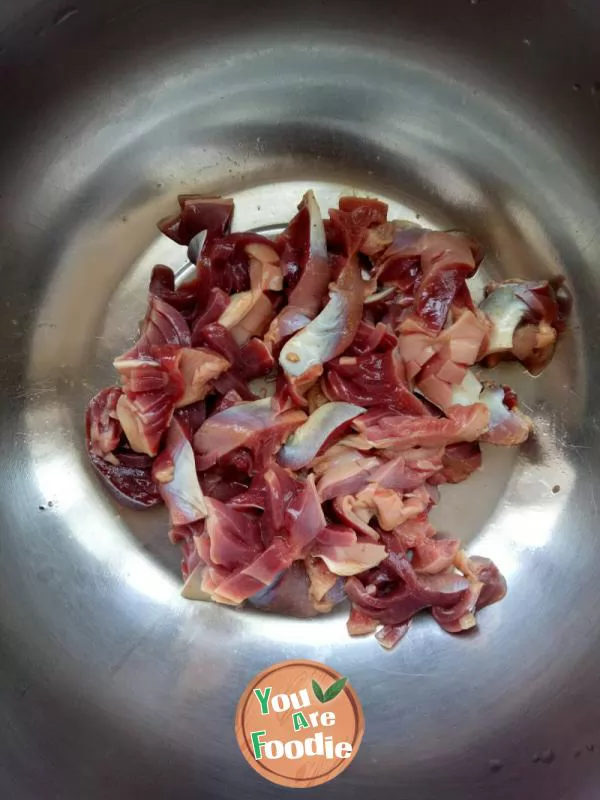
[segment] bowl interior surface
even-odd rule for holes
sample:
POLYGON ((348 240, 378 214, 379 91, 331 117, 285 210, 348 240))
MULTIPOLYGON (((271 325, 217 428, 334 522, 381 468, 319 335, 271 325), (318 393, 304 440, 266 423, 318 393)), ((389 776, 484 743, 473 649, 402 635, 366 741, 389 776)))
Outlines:
POLYGON ((0 9, 1 106, 5 111, 0 137, 0 215, 2 430, 0 501, 0 701, 5 724, 0 728, 0 787, 10 798, 199 797, 281 797, 282 791, 249 771, 235 743, 233 720, 238 699, 250 677, 276 661, 298 657, 323 661, 351 678, 364 707, 367 731, 359 754, 345 774, 318 790, 321 797, 363 797, 391 791, 405 799, 595 798, 600 777, 600 699, 596 686, 600 584, 597 578, 599 400, 598 319, 600 244, 598 42, 600 11, 587 2, 459 0, 286 2, 240 3, 83 1, 70 8, 51 2, 13 2, 0 9), (140 513, 121 508, 107 495, 86 464, 82 417, 89 397, 114 380, 112 358, 131 342, 145 307, 149 272, 156 262, 186 272, 185 251, 159 236, 154 223, 174 209, 178 193, 231 195, 236 201, 235 229, 277 230, 289 219, 304 191, 313 187, 324 211, 343 193, 377 195, 390 203, 390 215, 441 228, 468 228, 487 248, 476 290, 489 278, 540 278, 563 272, 576 299, 572 323, 547 371, 534 380, 513 364, 495 373, 515 388, 535 424, 535 437, 518 451, 486 447, 483 470, 463 485, 443 489, 435 524, 467 541, 470 551, 493 558, 509 580, 506 600, 482 612, 476 633, 449 638, 428 618, 419 619, 399 648, 388 654, 372 639, 349 640, 343 610, 317 620, 295 620, 182 600, 177 551, 167 542, 165 510, 140 513))

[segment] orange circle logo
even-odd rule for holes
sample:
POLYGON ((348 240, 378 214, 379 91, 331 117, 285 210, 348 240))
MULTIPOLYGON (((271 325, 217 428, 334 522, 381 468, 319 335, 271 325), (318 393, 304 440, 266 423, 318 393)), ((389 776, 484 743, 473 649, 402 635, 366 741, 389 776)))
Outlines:
POLYGON ((238 704, 235 725, 237 741, 246 760, 261 775, 274 783, 289 787, 312 787, 332 780, 347 767, 356 755, 364 733, 364 719, 361 705, 347 678, 317 661, 283 661, 260 673, 249 683, 238 704))

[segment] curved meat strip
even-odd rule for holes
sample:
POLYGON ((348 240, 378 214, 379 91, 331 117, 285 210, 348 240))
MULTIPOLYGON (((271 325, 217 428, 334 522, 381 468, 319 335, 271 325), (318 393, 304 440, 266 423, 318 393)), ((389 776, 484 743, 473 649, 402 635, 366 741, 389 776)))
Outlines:
POLYGON ((312 190, 306 193, 299 207, 299 214, 290 224, 290 228, 302 227, 303 234, 302 251, 299 268, 299 278, 288 296, 288 304, 273 321, 265 337, 265 341, 271 349, 308 324, 318 313, 330 279, 330 269, 328 259, 325 231, 320 209, 312 190))
POLYGON ((290 433, 307 419, 306 414, 298 409, 280 412, 273 409, 270 397, 254 401, 240 403, 208 418, 194 436, 194 448, 199 455, 198 468, 203 470, 217 463, 222 457, 236 449, 243 447, 252 449, 265 447, 265 437, 270 438, 273 449, 277 449, 290 433))
POLYGON ((278 453, 278 460, 282 465, 291 469, 297 470, 308 465, 334 433, 345 426, 358 415, 365 413, 365 409, 352 404, 335 402, 323 405, 312 413, 304 424, 297 428, 278 453))
POLYGON ((362 282, 358 262, 354 257, 347 261, 336 283, 331 288, 328 302, 319 315, 288 340, 281 351, 279 361, 282 368, 291 379, 299 379, 310 370, 316 368, 322 369, 324 364, 342 353, 352 342, 355 336, 361 319, 363 299, 361 290, 362 282))
POLYGON ((152 470, 152 476, 169 511, 172 526, 189 524, 205 518, 208 513, 203 493, 197 475, 194 454, 191 444, 180 423, 173 418, 168 429, 164 448, 154 462, 152 470))

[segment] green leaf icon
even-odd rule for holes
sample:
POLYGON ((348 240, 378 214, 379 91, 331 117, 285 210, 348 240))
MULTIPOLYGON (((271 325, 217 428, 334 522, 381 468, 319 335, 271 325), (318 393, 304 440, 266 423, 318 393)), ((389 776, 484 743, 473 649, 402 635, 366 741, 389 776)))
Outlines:
POLYGON ((347 677, 343 677, 336 681, 328 688, 324 694, 324 700, 321 702, 328 702, 334 699, 343 689, 347 681, 347 677))
POLYGON ((322 703, 326 702, 325 701, 324 693, 319 685, 316 680, 312 679, 312 685, 313 691, 317 699, 322 703))

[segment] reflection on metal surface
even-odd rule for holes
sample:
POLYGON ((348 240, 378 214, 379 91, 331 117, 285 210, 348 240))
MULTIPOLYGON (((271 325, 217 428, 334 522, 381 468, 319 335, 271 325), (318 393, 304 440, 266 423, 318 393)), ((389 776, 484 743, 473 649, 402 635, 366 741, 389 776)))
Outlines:
POLYGON ((164 572, 151 562, 149 562, 146 556, 136 557, 126 556, 122 565, 122 571, 127 582, 131 587, 158 603, 167 604, 172 600, 174 592, 181 588, 173 579, 165 577, 164 572))
POLYGON ((600 298, 599 110, 590 89, 596 80, 598 14, 591 3, 543 0, 496 3, 337 0, 212 6, 190 1, 79 0, 77 15, 54 27, 55 3, 8 1, 0 12, 3 126, 0 135, 0 262, 2 273, 0 372, 6 400, 1 409, 0 657, 0 794, 9 798, 115 798, 280 797, 237 759, 232 724, 235 702, 250 677, 274 662, 293 657, 323 660, 350 677, 366 709, 366 738, 350 770, 319 793, 351 800, 385 794, 411 800, 586 799, 598 795, 600 762, 588 747, 599 748, 600 702, 597 696, 599 582, 597 578, 600 447, 598 310, 600 298), (426 617, 417 621, 398 650, 385 654, 373 640, 348 640, 342 613, 311 623, 187 602, 179 596, 178 553, 166 541, 164 512, 137 513, 118 508, 89 471, 83 450, 83 412, 89 396, 113 379, 111 359, 131 341, 144 308, 149 270, 157 260, 185 270, 185 250, 157 237, 155 222, 174 208, 176 194, 194 191, 234 195, 237 228, 277 229, 309 186, 315 188, 324 209, 346 190, 388 198, 394 215, 439 227, 466 227, 485 242, 487 275, 535 278, 564 270, 577 301, 573 324, 547 371, 534 381, 515 365, 496 370, 515 388, 536 425, 536 437, 519 452, 486 447, 483 470, 465 485, 443 488, 438 527, 465 538, 471 551, 494 557, 509 579, 506 600, 482 612, 478 632, 454 638, 444 634, 426 617), (557 756, 550 765, 534 757, 548 749, 557 756))
POLYGON ((347 615, 339 613, 312 620, 306 620, 290 624, 290 620, 262 613, 250 612, 244 621, 250 633, 255 632, 281 645, 290 644, 295 645, 302 644, 306 646, 323 648, 327 658, 334 648, 345 647, 349 645, 345 623, 347 615))
POLYGON ((124 531, 119 522, 119 514, 112 514, 99 504, 85 499, 98 488, 77 469, 78 455, 73 451, 46 457, 37 453, 35 443, 31 448, 31 455, 34 472, 33 477, 49 511, 55 509, 63 518, 72 520, 71 532, 74 542, 88 552, 99 564, 99 569, 104 567, 119 573, 129 586, 158 603, 168 605, 180 591, 180 581, 169 575, 141 551, 124 547, 124 531))

